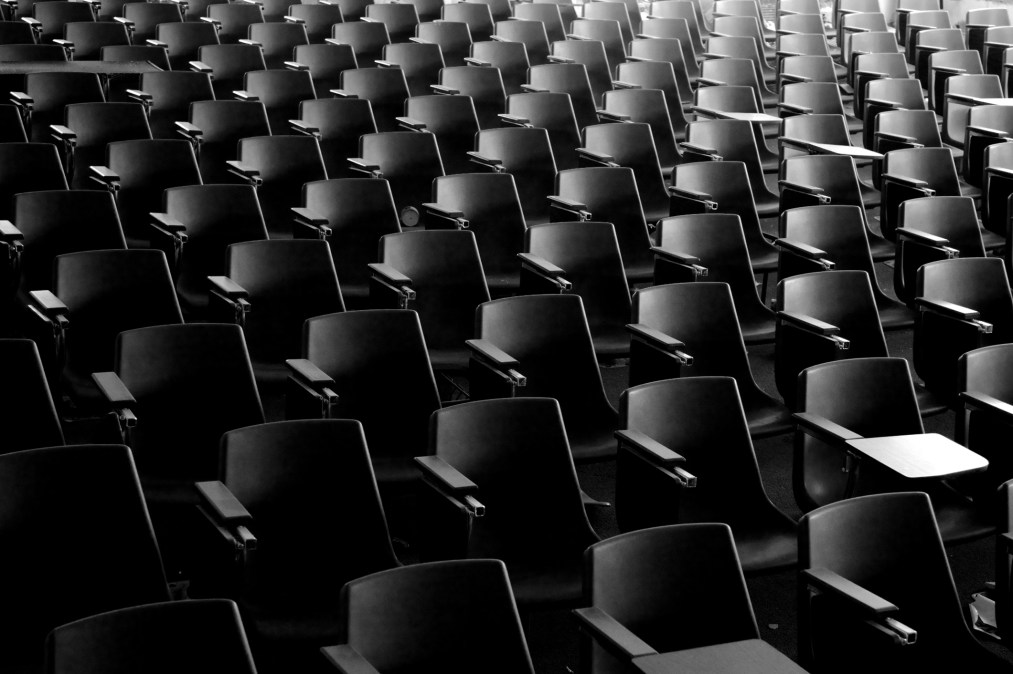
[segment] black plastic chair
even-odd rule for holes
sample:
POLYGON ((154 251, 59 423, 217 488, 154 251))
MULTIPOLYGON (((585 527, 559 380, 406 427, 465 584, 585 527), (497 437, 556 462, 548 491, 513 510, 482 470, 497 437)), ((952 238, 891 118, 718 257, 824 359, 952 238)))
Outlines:
POLYGON ((201 176, 209 184, 235 182, 235 178, 230 172, 226 162, 238 159, 238 142, 243 138, 270 135, 271 131, 267 113, 263 103, 258 101, 212 100, 203 100, 191 102, 186 121, 178 120, 176 124, 177 131, 194 144, 201 176))
POLYGON ((218 545, 207 549, 219 553, 222 586, 205 585, 204 592, 231 591, 236 595, 256 658, 266 670, 293 665, 313 671, 320 657, 316 650, 341 638, 340 600, 342 585, 355 578, 397 566, 362 427, 358 421, 344 419, 287 421, 255 425, 232 430, 222 436, 218 481, 197 483, 202 497, 201 509, 224 533, 206 527, 218 545), (222 505, 239 510, 239 517, 223 517, 222 505), (321 542, 315 534, 323 531, 341 531, 341 536, 329 536, 321 542))
POLYGON ((966 622, 928 495, 910 492, 868 496, 832 504, 804 516, 799 527, 799 556, 803 574, 800 587, 799 650, 803 664, 818 671, 842 672, 870 666, 902 669, 925 666, 972 667, 981 671, 1006 671, 1010 666, 975 640, 966 622), (860 535, 867 545, 854 546, 855 535, 860 535))
POLYGON ((46 673, 51 674, 92 674, 135 671, 141 670, 155 674, 168 674, 188 666, 197 657, 222 674, 256 674, 256 669, 241 619, 235 603, 224 598, 157 603, 120 609, 87 617, 55 628, 46 639, 46 673))
POLYGON ((431 201, 433 181, 445 175, 437 140, 433 134, 408 131, 363 134, 359 140, 359 156, 348 160, 353 170, 371 177, 385 179, 389 186, 402 225, 411 227, 419 224, 422 204, 431 201))
POLYGON ((620 399, 619 453, 616 477, 616 514, 622 532, 670 524, 698 522, 720 522, 731 526, 744 573, 770 572, 794 566, 797 554, 795 522, 771 503, 762 483, 745 414, 734 379, 727 377, 693 377, 652 382, 625 390, 620 399), (673 462, 673 453, 681 458, 673 462))
POLYGON ((485 129, 476 136, 476 152, 469 155, 477 168, 508 173, 513 176, 527 226, 549 221, 549 209, 548 197, 554 189, 556 167, 549 132, 543 128, 531 127, 509 127, 498 129, 485 129))
POLYGON ((420 564, 371 575, 348 583, 343 589, 340 602, 342 631, 341 643, 323 649, 324 655, 341 671, 385 671, 430 666, 436 662, 449 671, 468 667, 496 652, 496 657, 486 666, 490 674, 535 673, 504 563, 497 560, 461 560, 420 564))
POLYGON ((79 103, 66 105, 63 126, 51 127, 52 136, 62 142, 65 166, 67 170, 69 186, 73 189, 85 189, 92 186, 89 176, 90 166, 103 164, 106 154, 106 145, 110 142, 125 140, 151 139, 151 133, 144 107, 135 103, 101 103, 79 103))
POLYGON ((670 283, 639 290, 634 296, 630 375, 631 385, 684 376, 730 376, 737 382, 748 422, 751 437, 758 438, 788 432, 792 426, 790 413, 784 405, 759 388, 753 377, 728 283, 670 283))
POLYGON ((417 459, 427 485, 424 518, 432 532, 426 539, 439 545, 435 551, 451 558, 498 558, 506 564, 516 600, 522 614, 538 609, 558 608, 578 603, 581 595, 581 557, 587 546, 599 540, 585 513, 559 403, 546 397, 481 401, 452 406, 433 415, 430 427, 430 456, 417 459), (514 498, 517 480, 522 480, 529 498, 514 498))
POLYGON ((119 445, 82 445, 20 451, 0 456, 0 477, 5 495, 0 539, 8 550, 0 564, 4 572, 20 579, 8 592, 3 615, 3 667, 7 672, 43 672, 46 634, 59 625, 109 610, 169 600, 169 592, 151 525, 129 449, 119 445), (84 555, 72 565, 61 552, 67 544, 104 551, 102 555, 84 555), (41 533, 70 526, 58 538, 41 533), (41 591, 49 593, 50 600, 43 603, 36 601, 41 591))
POLYGON ((617 414, 606 396, 581 298, 572 295, 534 295, 502 298, 479 306, 476 315, 476 339, 468 342, 473 351, 470 375, 472 398, 550 396, 559 401, 575 462, 586 462, 610 458, 615 455, 614 433, 617 414))

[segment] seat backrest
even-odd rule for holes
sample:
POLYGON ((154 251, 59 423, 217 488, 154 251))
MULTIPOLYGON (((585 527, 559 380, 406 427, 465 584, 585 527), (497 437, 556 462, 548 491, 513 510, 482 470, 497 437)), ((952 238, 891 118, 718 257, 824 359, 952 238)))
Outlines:
POLYGON ((240 39, 248 38, 248 28, 251 24, 264 22, 264 11, 261 5, 254 3, 252 5, 244 3, 216 3, 208 6, 207 11, 208 17, 219 24, 219 38, 222 44, 236 44, 240 39))
POLYGON ((397 566, 362 425, 352 419, 317 419, 275 422, 231 430, 221 437, 221 479, 255 518, 258 541, 258 563, 251 567, 246 586, 247 598, 275 603, 286 600, 298 607, 315 607, 320 614, 336 617, 341 585, 358 577, 397 566), (339 528, 343 535, 317 541, 312 532, 339 528))
POLYGON ((916 296, 945 301, 964 307, 972 308, 980 313, 981 320, 991 323, 993 327, 991 338, 994 343, 1009 341, 1013 332, 1013 301, 1009 288, 1008 278, 1003 261, 997 258, 958 258, 929 263, 921 267, 918 272, 916 296))
POLYGON ((61 425, 38 350, 34 342, 27 339, 1 339, 0 348, 7 372, 4 388, 0 391, 5 428, 3 450, 4 454, 32 448, 63 445, 65 441, 61 425))
POLYGON ((323 181, 308 182, 303 187, 303 202, 306 207, 325 218, 332 233, 329 239, 332 254, 344 298, 360 306, 368 291, 369 270, 366 264, 377 261, 377 245, 382 235, 400 232, 397 212, 387 181, 368 178, 346 178, 323 181))
POLYGON ((68 22, 64 27, 64 36, 66 40, 74 43, 74 54, 75 60, 100 60, 102 47, 118 45, 122 46, 130 44, 129 35, 126 28, 123 24, 90 21, 68 22))
POLYGON ((219 44, 218 32, 212 24, 203 22, 162 23, 156 26, 156 39, 169 45, 168 49, 170 61, 174 69, 185 69, 188 62, 197 59, 197 53, 200 46, 212 44, 219 44))
POLYGON ((499 560, 459 560, 418 564, 375 574, 348 583, 343 589, 340 607, 345 627, 341 648, 350 647, 380 671, 436 667, 446 672, 465 672, 477 661, 486 661, 483 669, 494 674, 534 672, 505 566, 499 560))
POLYGON ((375 61, 380 58, 383 46, 392 42, 385 23, 377 22, 353 21, 333 25, 331 31, 331 37, 340 43, 351 45, 353 49, 360 68, 375 67, 375 61))
POLYGON ((494 29, 494 19, 490 6, 481 2, 457 2, 459 3, 445 4, 441 9, 441 19, 448 21, 463 22, 468 24, 473 42, 488 41, 494 29))
POLYGON ((0 488, 5 495, 0 508, 0 540, 7 552, 0 561, 0 570, 19 581, 7 590, 2 618, 4 670, 42 671, 45 634, 59 625, 100 612, 170 599, 157 545, 129 448, 121 445, 79 445, 21 451, 0 456, 0 488), (79 550, 103 550, 102 555, 75 555, 72 564, 65 554, 68 544, 79 550), (39 593, 45 591, 50 600, 38 602, 39 593))
POLYGON ((233 179, 225 162, 238 159, 238 140, 248 137, 270 135, 270 127, 267 112, 263 103, 258 101, 203 100, 191 102, 189 109, 189 122, 201 129, 200 153, 198 158, 201 175, 208 184, 225 183, 233 179))
POLYGON ((326 39, 331 37, 331 30, 333 25, 344 21, 340 6, 333 4, 299 4, 290 5, 288 9, 288 15, 302 21, 306 29, 307 36, 311 44, 322 44, 326 39))
POLYGON ((375 468, 378 460, 405 459, 424 454, 426 431, 430 414, 441 406, 418 315, 413 311, 393 310, 364 310, 325 315, 309 319, 304 327, 303 355, 336 380, 333 389, 339 397, 334 416, 359 420, 363 425, 375 468), (398 381, 398 396, 411 404, 391 406, 391 381, 398 381))
MULTIPOLYGON (((662 168, 656 148, 656 139, 652 135, 652 129, 648 124, 634 122, 619 124, 601 124, 584 127, 584 147, 591 151, 604 153, 612 158, 616 164, 633 169, 645 215, 669 212, 669 193, 663 177, 662 168)), ((671 144, 674 148, 674 137, 671 144)))
MULTIPOLYGON (((609 112, 628 116, 632 122, 642 122, 649 125, 660 166, 670 167, 679 162, 680 158, 676 143, 676 132, 671 119, 664 91, 645 88, 609 91, 604 94, 603 109, 609 112)), ((641 189, 641 194, 645 193, 642 174, 638 173, 638 185, 641 189)), ((645 203, 645 209, 651 210, 645 203)))
POLYGON ((403 4, 388 4, 384 5, 374 4, 366 6, 365 17, 373 20, 382 22, 386 27, 392 43, 405 42, 415 35, 415 28, 420 22, 418 11, 413 4, 407 3, 403 4))
POLYGON ((477 401, 448 407, 433 415, 430 427, 430 450, 477 484, 488 508, 499 506, 500 518, 474 525, 468 557, 492 557, 502 559, 509 565, 515 560, 552 560, 562 553, 582 550, 597 540, 583 509, 563 416, 560 412, 561 403, 540 396, 477 401), (517 499, 512 495, 519 480, 523 480, 529 498, 517 499))
POLYGON ((51 632, 46 641, 47 674, 124 674, 134 671, 145 671, 154 674, 164 674, 184 668, 197 657, 222 674, 256 674, 256 669, 238 609, 234 602, 224 599, 198 599, 186 601, 158 603, 120 609, 81 619, 58 627, 51 632))
POLYGON ((183 319, 165 254, 158 250, 91 250, 58 255, 52 261, 53 291, 67 306, 72 316, 73 330, 67 333, 66 373, 72 387, 79 389, 90 382, 90 373, 110 370, 113 366, 113 347, 117 335, 124 330, 149 326, 182 323, 183 319))
POLYGON ((386 234, 381 238, 379 244, 379 260, 408 276, 417 295, 408 306, 418 313, 429 349, 458 349, 473 335, 475 307, 490 299, 474 230, 458 230, 454 229, 386 234))
POLYGON ((962 257, 985 257, 974 200, 970 197, 954 196, 936 196, 907 200, 900 205, 898 226, 915 229, 944 238, 948 241, 947 245, 957 249, 962 257))
MULTIPOLYGON (((1004 96, 998 75, 981 74, 983 75, 963 75, 947 78, 945 82, 945 93, 949 94, 987 98, 1000 98, 1004 96)), ((944 141, 959 148, 963 148, 967 120, 968 108, 973 106, 949 97, 945 97, 942 113, 943 118, 942 135, 944 141)))
POLYGON ((571 98, 567 93, 523 93, 509 95, 507 99, 507 113, 527 119, 532 127, 545 129, 549 136, 552 148, 552 152, 557 170, 576 168, 578 164, 575 148, 580 144, 580 133, 571 98))
POLYGON ((546 198, 553 190, 556 171, 556 164, 548 131, 541 127, 521 128, 508 128, 484 129, 476 137, 477 152, 484 156, 501 160, 505 171, 513 176, 526 221, 530 224, 548 219, 548 202, 546 198))
POLYGON ((527 83, 527 71, 530 65, 525 46, 521 43, 515 42, 488 41, 473 42, 470 53, 472 58, 477 59, 499 69, 503 78, 505 91, 508 96, 521 93, 521 86, 527 83))
POLYGON ((370 101, 378 131, 392 131, 399 128, 396 118, 404 113, 404 103, 410 94, 405 72, 399 68, 382 68, 364 67, 360 58, 360 68, 353 70, 346 70, 341 73, 341 88, 351 94, 370 101))
POLYGON ((548 63, 532 66, 528 72, 528 83, 535 87, 557 93, 569 94, 573 111, 579 128, 592 124, 597 123, 596 104, 596 95, 591 85, 587 68, 583 63, 548 63))
POLYGON ((241 328, 237 325, 208 323, 146 327, 121 332, 116 341, 114 369, 137 401, 137 416, 145 419, 130 431, 130 441, 138 456, 139 471, 145 478, 178 481, 215 479, 218 464, 216 448, 221 434, 228 430, 263 422, 264 414, 241 328), (189 418, 188 423, 180 423, 180 418, 189 418))
POLYGON ((249 39, 262 45, 266 65, 268 69, 284 68, 284 62, 292 60, 294 48, 298 45, 310 44, 305 25, 300 23, 284 22, 270 22, 268 23, 254 23, 249 25, 248 32, 249 39))
MULTIPOLYGON (((603 610, 660 652, 715 645, 728 641, 758 638, 758 629, 730 529, 723 523, 673 525, 642 530, 616 536, 591 546, 585 554, 585 599, 590 605, 603 610), (678 608, 688 603, 702 611, 692 618, 678 608)), ((592 673, 621 672, 618 661, 596 647, 592 660, 592 673)))
POLYGON ((693 356, 693 366, 684 373, 689 376, 717 375, 734 377, 743 389, 747 383, 754 386, 743 339, 730 289, 727 283, 698 282, 670 284, 639 289, 633 297, 633 321, 658 330, 683 342, 687 353, 693 356))

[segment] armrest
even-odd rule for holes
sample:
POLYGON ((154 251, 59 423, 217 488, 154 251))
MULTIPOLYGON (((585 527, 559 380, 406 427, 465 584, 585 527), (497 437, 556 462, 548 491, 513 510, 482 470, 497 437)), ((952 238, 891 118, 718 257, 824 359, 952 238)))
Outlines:
MULTIPOLYGON (((550 54, 546 56, 547 62, 557 64, 572 64, 577 62, 574 59, 557 55, 550 54)), ((570 39, 569 37, 566 39, 570 39)))
POLYGON ((451 87, 438 84, 429 84, 430 88, 434 93, 444 95, 460 95, 460 90, 451 87))
POLYGON ((976 97, 967 95, 952 93, 945 93, 944 95, 947 100, 965 104, 971 106, 976 106, 980 104, 980 101, 976 97))
POLYGON ((634 339, 637 339, 653 347, 671 354, 676 357, 681 365, 692 365, 693 357, 679 349, 686 347, 683 342, 660 331, 643 324, 627 324, 626 329, 634 339))
POLYGON ((259 169, 250 165, 234 160, 226 161, 229 173, 245 180, 251 185, 258 186, 263 183, 260 174, 259 169))
POLYGON ((299 207, 292 207, 292 211, 295 217, 295 224, 307 227, 317 232, 319 238, 326 239, 331 235, 332 231, 329 225, 328 219, 307 208, 299 207))
POLYGON ((870 616, 877 616, 900 611, 897 606, 834 572, 824 568, 805 569, 801 572, 806 581, 810 586, 844 600, 851 606, 870 616))
POLYGON ((497 116, 503 124, 511 126, 528 127, 532 127, 530 120, 520 116, 501 113, 497 115, 497 116))
POLYGON ((132 33, 135 27, 134 22, 124 17, 117 16, 112 18, 113 20, 124 25, 128 31, 132 33))
POLYGON ((213 70, 210 66, 205 63, 198 61, 190 61, 188 64, 191 70, 198 72, 202 72, 208 74, 213 74, 213 70))
POLYGON ((630 115, 603 110, 598 110, 596 113, 600 121, 615 123, 627 123, 633 119, 630 115))
POLYGON ((466 153, 471 162, 485 167, 491 169, 496 172, 502 172, 505 170, 501 159, 489 157, 481 154, 475 151, 469 151, 466 153))
POLYGON ((907 239, 930 246, 937 247, 946 247, 951 242, 947 239, 912 228, 905 227, 896 228, 895 233, 899 238, 907 239))
POLYGON ((31 110, 34 103, 34 99, 26 93, 18 91, 10 91, 11 101, 14 105, 27 110, 31 110))
POLYGON ((410 288, 413 284, 412 279, 389 264, 383 263, 368 263, 369 269, 383 281, 389 285, 404 293, 408 299, 414 299, 416 292, 410 288))
POLYGON ((464 213, 460 210, 448 208, 437 203, 423 203, 422 206, 425 210, 426 216, 440 218, 448 222, 454 227, 458 229, 468 229, 471 223, 464 217, 464 213))
POLYGON ((253 102, 259 102, 260 100, 259 96, 253 95, 247 91, 243 90, 233 90, 233 95, 235 100, 253 102))
POLYGON ((872 79, 885 79, 890 77, 889 73, 877 71, 871 71, 869 70, 857 69, 854 74, 857 75, 872 79))
POLYGON ((178 121, 174 123, 178 133, 191 140, 197 142, 202 139, 203 132, 201 128, 191 123, 187 122, 178 121))
POLYGON ((883 99, 871 98, 866 98, 865 103, 867 107, 874 106, 894 110, 899 110, 904 108, 897 102, 883 99))
POLYGON ((246 45, 259 47, 263 50, 263 44, 257 41, 250 39, 243 38, 238 40, 238 43, 246 45))
POLYGON ((641 85, 623 81, 619 80, 613 80, 613 89, 617 90, 634 89, 639 89, 643 88, 641 85))
POLYGON ((253 520, 252 515, 221 481, 204 481, 195 483, 196 488, 204 503, 210 506, 218 519, 224 522, 231 523, 253 520))
POLYGON ((301 359, 288 359, 284 362, 292 372, 303 381, 308 384, 314 389, 322 389, 326 387, 334 385, 334 380, 309 360, 300 358, 301 359))
POLYGON ((372 177, 379 179, 383 178, 383 174, 381 168, 378 164, 370 163, 361 158, 347 158, 346 160, 352 170, 368 174, 372 177))
POLYGON ((696 279, 708 276, 709 272, 708 268, 700 264, 701 260, 697 257, 689 254, 658 246, 652 246, 651 250, 656 256, 661 258, 666 261, 689 268, 696 279))
POLYGON ((527 269, 549 281, 555 284, 560 292, 569 292, 572 288, 572 283, 565 278, 565 270, 539 256, 529 253, 517 253, 518 257, 521 261, 522 269, 527 269))
POLYGON ((715 211, 720 207, 711 194, 674 186, 669 187, 670 196, 703 203, 705 211, 715 211))
POLYGON ((169 47, 168 43, 163 42, 156 39, 146 39, 145 42, 146 46, 160 47, 164 49, 168 49, 169 47))
POLYGON ((50 125, 51 136, 55 139, 70 145, 76 145, 77 133, 68 127, 61 125, 50 125))
POLYGON ((474 352, 494 364, 501 369, 507 369, 519 367, 520 363, 510 355, 503 351, 487 340, 483 339, 471 339, 466 341, 467 346, 474 352))
POLYGON ((311 69, 308 65, 295 61, 284 61, 283 64, 286 69, 294 71, 308 71, 311 69))
POLYGON ((530 93, 545 93, 549 92, 549 89, 528 84, 521 84, 520 87, 523 92, 530 93))
POLYGON ((13 223, 8 220, 0 220, 0 241, 12 248, 19 248, 24 238, 23 234, 13 223))
POLYGON ((319 127, 308 123, 302 120, 288 120, 291 128, 296 131, 304 135, 311 136, 318 138, 320 137, 320 131, 319 127))
POLYGON ((408 117, 395 117, 396 120, 401 128, 414 131, 426 131, 427 127, 426 123, 419 120, 408 117))
POLYGON ((774 240, 774 245, 783 250, 799 256, 820 263, 827 271, 835 269, 835 263, 827 258, 828 254, 824 251, 813 246, 804 243, 783 238, 774 240))
POLYGON ((884 172, 881 176, 881 180, 884 185, 884 189, 887 183, 893 183, 916 190, 925 194, 925 196, 935 196, 935 190, 928 187, 928 183, 925 181, 905 176, 901 176, 884 172))
POLYGON ((240 300, 249 298, 249 292, 233 280, 226 276, 208 276, 208 280, 211 285, 213 290, 222 296, 231 300, 240 300))
POLYGON ((810 107, 800 105, 778 102, 777 107, 780 111, 803 115, 813 114, 814 110, 810 107))
POLYGON ((1002 420, 1008 423, 1013 423, 1013 406, 985 393, 973 391, 969 391, 959 393, 959 397, 963 401, 965 409, 985 412, 997 416, 1002 420))
POLYGON ((576 218, 583 221, 588 221, 592 219, 592 214, 588 209, 587 205, 580 202, 555 195, 549 195, 547 198, 550 204, 550 208, 555 207, 568 212, 573 213, 576 218))
POLYGON ((105 399, 113 408, 117 415, 121 427, 129 428, 136 425, 137 419, 130 408, 135 405, 136 401, 116 373, 111 371, 107 372, 92 373, 92 378, 105 399))
POLYGON ((338 98, 349 98, 356 99, 359 97, 357 95, 346 91, 342 89, 330 89, 329 92, 333 97, 338 98))
POLYGON ((713 161, 722 161, 723 157, 717 154, 715 149, 704 146, 695 143, 685 142, 678 143, 682 151, 703 156, 713 161))
POLYGON ((862 438, 862 436, 821 416, 809 413, 793 413, 792 417, 804 432, 828 443, 841 445, 848 441, 862 438))
POLYGON ((1005 178, 1013 180, 1013 169, 995 166, 986 166, 984 169, 986 176, 993 176, 1005 178))
POLYGON ((874 135, 878 139, 888 140, 893 142, 902 143, 909 145, 912 147, 922 147, 923 144, 918 143, 917 139, 913 137, 900 134, 876 131, 874 135))
MULTIPOLYGON (((782 188, 804 193, 815 196, 825 196, 825 190, 821 187, 797 183, 792 182, 785 180, 779 180, 778 185, 782 188)), ((829 198, 826 199, 829 203, 829 198)))
POLYGON ((346 644, 342 644, 319 649, 331 664, 344 674, 381 674, 367 660, 352 647, 346 644))
POLYGON ((401 66, 400 64, 389 61, 383 60, 375 60, 376 67, 387 68, 400 68, 401 66))
POLYGON ((782 73, 780 77, 783 83, 802 83, 811 82, 814 80, 810 77, 796 74, 786 73, 782 73))
POLYGON ((421 470, 424 477, 436 482, 442 489, 457 495, 471 494, 478 491, 478 485, 461 473, 454 467, 438 456, 431 455, 427 456, 415 457, 414 460, 421 470))
POLYGON ((1010 133, 1002 130, 974 125, 966 127, 967 131, 994 138, 1010 138, 1010 133))
POLYGON ((105 186, 112 191, 117 191, 120 186, 120 179, 118 175, 106 166, 90 166, 89 169, 91 179, 105 186))
POLYGON ((697 80, 698 85, 709 86, 722 86, 727 85, 727 82, 710 78, 698 77, 697 80))
POLYGON ((179 221, 164 213, 156 213, 154 212, 149 214, 154 222, 150 223, 155 227, 171 235, 177 235, 186 231, 186 226, 179 221))
POLYGON ((679 467, 687 461, 684 457, 641 432, 626 429, 616 431, 614 435, 619 442, 620 446, 628 446, 634 449, 641 457, 654 464, 670 470, 680 485, 687 488, 697 487, 697 477, 679 467))
POLYGON ((981 333, 990 335, 993 327, 991 323, 980 320, 980 313, 975 310, 942 300, 934 300, 922 297, 915 297, 914 302, 917 307, 952 319, 968 321, 976 325, 981 333))
POLYGON ((628 629, 605 612, 595 607, 573 609, 573 614, 581 625, 597 642, 614 655, 627 660, 638 657, 656 654, 657 652, 628 629))
POLYGON ((936 65, 937 66, 932 66, 932 69, 938 72, 953 75, 957 75, 962 74, 968 72, 964 69, 955 67, 940 66, 936 65))
POLYGON ((69 312, 68 307, 55 294, 48 290, 39 290, 28 292, 31 301, 48 319, 63 322, 67 321, 65 317, 69 312))
POLYGON ((620 167, 612 156, 602 152, 597 152, 583 147, 575 148, 578 157, 594 164, 606 167, 620 167))
POLYGON ((849 350, 851 341, 841 336, 837 333, 841 330, 836 326, 807 315, 790 312, 780 311, 777 315, 778 319, 786 322, 816 335, 830 338, 839 350, 849 350))
POLYGON ((479 67, 492 67, 491 62, 472 57, 464 57, 464 62, 469 65, 479 67))

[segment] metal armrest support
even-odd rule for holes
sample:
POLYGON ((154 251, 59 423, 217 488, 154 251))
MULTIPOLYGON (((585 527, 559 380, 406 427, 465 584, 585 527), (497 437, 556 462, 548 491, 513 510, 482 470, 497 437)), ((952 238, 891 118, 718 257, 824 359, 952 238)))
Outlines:
POLYGON ((526 386, 526 377, 517 370, 520 366, 519 362, 487 340, 483 339, 470 339, 465 342, 471 351, 474 358, 483 364, 507 376, 513 386, 518 387, 526 386))
POLYGON ((251 309, 248 291, 226 276, 208 276, 210 287, 210 295, 224 302, 233 308, 235 325, 245 326, 245 316, 251 309))
POLYGON ((24 245, 23 243, 24 235, 14 224, 7 220, 0 220, 0 244, 6 249, 11 275, 12 288, 15 289, 20 286, 21 267, 21 263, 24 245))
POLYGON ((109 168, 104 166, 90 166, 89 169, 91 179, 106 187, 110 192, 115 193, 119 191, 121 185, 119 176, 109 168))
POLYGON ((321 408, 321 418, 329 418, 331 409, 338 399, 338 395, 332 388, 335 383, 333 379, 308 359, 288 359, 284 362, 291 372, 291 380, 297 384, 319 401, 321 408))
POLYGON ((326 239, 330 237, 332 233, 328 220, 310 209, 301 207, 292 207, 292 211, 294 215, 294 225, 306 227, 316 232, 319 239, 326 239))
POLYGON ((216 527, 222 535, 232 546, 238 556, 247 551, 257 549, 257 539, 248 527, 253 518, 249 512, 221 481, 203 481, 194 483, 201 500, 199 509, 216 527))
POLYGON ((909 645, 917 642, 917 632, 889 615, 900 611, 897 606, 834 572, 824 568, 802 570, 802 574, 809 587, 843 601, 850 607, 856 610, 867 619, 871 626, 887 635, 896 645, 909 645))
POLYGON ((472 517, 481 517, 485 515, 485 506, 474 497, 479 488, 475 483, 441 458, 436 456, 415 457, 415 461, 421 470, 424 481, 430 484, 440 491, 454 498, 460 502, 472 517))
POLYGON ((306 122, 302 120, 288 120, 291 128, 295 131, 301 134, 314 137, 319 139, 321 135, 319 127, 306 122))
POLYGON ((407 309, 410 301, 416 299, 416 292, 412 287, 412 279, 389 264, 381 263, 369 263, 368 266, 371 271, 371 279, 395 293, 398 298, 398 304, 400 309, 407 309))

